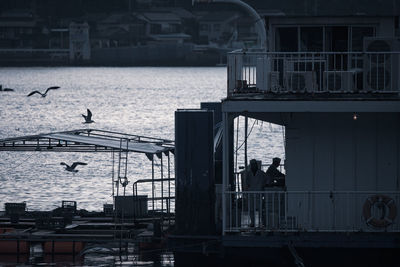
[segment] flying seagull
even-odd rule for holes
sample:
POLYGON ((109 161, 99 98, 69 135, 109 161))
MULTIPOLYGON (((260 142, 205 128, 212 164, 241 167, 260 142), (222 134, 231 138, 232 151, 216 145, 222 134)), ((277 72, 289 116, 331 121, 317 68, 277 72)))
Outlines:
POLYGON ((87 110, 87 115, 82 114, 83 118, 84 116, 85 122, 82 123, 87 123, 87 124, 95 122, 92 120, 92 113, 88 108, 87 110))
POLYGON ((48 88, 47 88, 45 92, 46 93, 42 93, 36 90, 37 91, 33 91, 27 95, 28 97, 33 95, 37 93, 38 95, 39 93, 42 97, 46 97, 47 94, 49 90, 54 90, 60 88, 59 86, 53 86, 48 88))
POLYGON ((64 165, 66 166, 65 169, 66 170, 70 172, 74 172, 75 173, 79 171, 75 169, 77 165, 87 165, 87 163, 81 162, 75 162, 70 166, 65 163, 66 162, 61 162, 60 165, 64 165))

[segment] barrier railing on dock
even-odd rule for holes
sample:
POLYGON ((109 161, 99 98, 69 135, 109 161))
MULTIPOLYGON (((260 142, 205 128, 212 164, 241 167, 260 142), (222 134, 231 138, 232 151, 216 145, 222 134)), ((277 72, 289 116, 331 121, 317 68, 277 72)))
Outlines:
POLYGON ((164 178, 162 179, 142 179, 138 180, 133 183, 133 196, 139 196, 138 189, 138 184, 154 183, 158 183, 161 188, 161 184, 167 183, 166 187, 163 186, 158 194, 151 197, 147 198, 149 210, 153 212, 163 213, 169 218, 174 210, 175 204, 175 178, 164 178))
POLYGON ((254 230, 265 231, 301 231, 356 232, 360 231, 373 232, 400 232, 399 218, 400 192, 396 191, 391 192, 387 191, 382 192, 372 191, 284 191, 280 188, 269 188, 264 191, 249 191, 237 192, 229 191, 225 193, 228 207, 226 226, 226 232, 250 231, 254 230))
POLYGON ((272 93, 276 94, 311 93, 359 93, 363 94, 370 93, 400 93, 400 78, 398 74, 400 70, 400 52, 267 52, 263 53, 257 52, 233 52, 228 55, 228 96, 232 96, 245 93, 256 93, 263 94, 272 93))

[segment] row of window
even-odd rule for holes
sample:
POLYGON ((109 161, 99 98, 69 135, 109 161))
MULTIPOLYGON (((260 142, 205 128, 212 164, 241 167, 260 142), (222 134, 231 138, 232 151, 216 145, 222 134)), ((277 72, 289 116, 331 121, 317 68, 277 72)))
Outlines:
POLYGON ((322 26, 316 27, 298 26, 296 27, 278 27, 275 32, 275 51, 280 52, 301 52, 322 51, 331 52, 354 51, 363 51, 363 38, 375 36, 375 27, 359 26, 322 26))

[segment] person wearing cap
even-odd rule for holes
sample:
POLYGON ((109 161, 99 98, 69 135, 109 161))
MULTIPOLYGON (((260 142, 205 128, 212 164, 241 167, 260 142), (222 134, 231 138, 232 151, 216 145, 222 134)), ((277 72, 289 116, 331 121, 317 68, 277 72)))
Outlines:
POLYGON ((278 168, 280 165, 281 159, 277 157, 276 156, 273 160, 272 164, 269 167, 266 172, 267 179, 266 180, 266 184, 267 186, 271 186, 274 185, 275 181, 284 180, 285 176, 285 174, 284 174, 278 170, 278 168))

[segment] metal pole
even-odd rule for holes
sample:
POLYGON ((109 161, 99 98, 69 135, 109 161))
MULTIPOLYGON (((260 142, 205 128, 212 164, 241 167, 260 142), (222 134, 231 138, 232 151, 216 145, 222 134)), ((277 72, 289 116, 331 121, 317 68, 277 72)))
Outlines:
POLYGON ((155 198, 154 193, 154 155, 152 155, 152 208, 154 213, 154 196, 155 198))
POLYGON ((170 154, 168 151, 168 201, 167 199, 168 205, 167 210, 168 216, 168 220, 170 223, 170 154))
POLYGON ((229 116, 227 112, 222 112, 223 118, 223 169, 222 190, 221 194, 222 198, 222 231, 223 235, 225 235, 226 227, 226 217, 227 213, 226 208, 226 201, 225 192, 228 187, 229 173, 229 116))
POLYGON ((163 194, 163 156, 162 156, 163 154, 161 153, 161 159, 160 157, 161 166, 160 171, 161 169, 161 211, 163 215, 163 201, 164 203, 163 194))
MULTIPOLYGON (((235 160, 235 165, 234 167, 235 175, 238 176, 238 165, 237 167, 238 159, 238 134, 239 124, 239 120, 240 116, 237 117, 236 140, 236 144, 234 152, 235 160)), ((239 179, 238 177, 237 187, 237 191, 240 191, 239 183, 239 179)))
POLYGON ((244 132, 245 136, 244 145, 245 145, 244 150, 244 154, 245 168, 246 174, 247 176, 248 166, 247 149, 248 148, 247 143, 248 127, 248 118, 246 113, 245 118, 245 134, 244 132))
POLYGON ((114 177, 115 179, 114 174, 114 163, 115 161, 114 156, 115 158, 114 154, 114 150, 112 150, 112 195, 114 199, 114 185, 115 187, 114 182, 115 184, 114 177))
POLYGON ((135 204, 135 183, 132 183, 132 199, 133 215, 133 220, 135 221, 136 218, 136 214, 137 210, 135 204))

